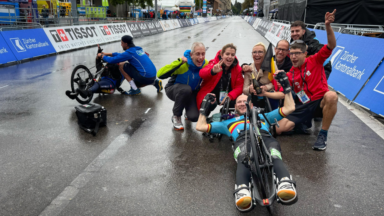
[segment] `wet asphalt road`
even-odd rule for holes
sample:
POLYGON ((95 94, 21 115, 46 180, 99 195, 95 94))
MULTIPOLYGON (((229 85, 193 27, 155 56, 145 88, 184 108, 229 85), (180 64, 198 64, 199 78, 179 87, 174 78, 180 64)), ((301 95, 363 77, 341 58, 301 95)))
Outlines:
MULTIPOLYGON (((70 88, 70 73, 78 63, 93 67, 97 48, 88 48, 0 69, 0 215, 58 215, 62 216, 75 215, 238 215, 233 198, 236 165, 233 158, 230 142, 225 138, 220 142, 211 143, 194 129, 195 123, 185 122, 185 132, 173 131, 171 123, 172 103, 163 92, 158 95, 154 87, 144 87, 140 96, 130 97, 118 94, 95 97, 93 102, 101 104, 108 110, 108 126, 100 129, 96 137, 81 131, 77 125, 74 108, 78 103, 67 98, 64 92, 70 88)), ((282 147, 283 159, 297 184, 299 200, 294 206, 274 205, 275 215, 383 215, 381 194, 384 189, 383 180, 384 141, 339 102, 338 111, 329 133, 328 148, 325 152, 317 152, 310 149, 320 128, 319 122, 314 124, 312 135, 278 136, 282 147)), ((181 56, 194 41, 202 41, 208 48, 206 59, 211 59, 224 44, 231 42, 238 46, 237 56, 241 64, 251 62, 251 47, 259 41, 269 44, 251 26, 239 18, 230 18, 134 40, 136 45, 141 46, 147 51, 158 69, 181 56)), ((121 51, 120 42, 102 45, 106 52, 121 51)), ((252 212, 243 215, 267 215, 266 209, 257 206, 252 212)), ((125 82, 122 87, 128 91, 129 85, 125 82)))

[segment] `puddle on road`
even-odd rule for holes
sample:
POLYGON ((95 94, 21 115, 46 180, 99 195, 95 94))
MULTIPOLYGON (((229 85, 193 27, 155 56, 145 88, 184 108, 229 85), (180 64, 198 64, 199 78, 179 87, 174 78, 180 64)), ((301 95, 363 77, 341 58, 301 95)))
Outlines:
POLYGON ((146 119, 142 118, 137 118, 133 120, 129 126, 125 129, 124 133, 130 136, 132 136, 136 131, 136 130, 140 128, 140 127, 146 119))

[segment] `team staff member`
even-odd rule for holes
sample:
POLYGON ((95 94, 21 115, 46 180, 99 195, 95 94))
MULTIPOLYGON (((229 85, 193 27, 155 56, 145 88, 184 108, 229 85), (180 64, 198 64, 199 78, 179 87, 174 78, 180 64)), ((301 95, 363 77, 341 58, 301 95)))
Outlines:
MULTIPOLYGON (((324 45, 319 42, 316 38, 316 36, 315 32, 308 30, 305 26, 304 22, 300 21, 294 21, 296 22, 292 23, 290 27, 291 31, 291 42, 295 41, 296 40, 303 40, 308 47, 307 50, 307 55, 311 56, 315 54, 320 51, 320 50, 324 45)), ((327 60, 323 65, 327 80, 328 79, 332 71, 332 67, 331 62, 327 60)))
POLYGON ((167 96, 175 103, 173 107, 173 115, 172 119, 173 125, 176 130, 183 130, 184 128, 180 118, 185 108, 186 112, 186 116, 188 120, 195 122, 197 121, 199 115, 196 103, 196 96, 201 84, 201 79, 199 75, 200 69, 206 66, 208 62, 205 58, 205 47, 203 43, 199 42, 194 42, 192 46, 191 50, 186 50, 183 57, 178 59, 170 64, 163 67, 158 71, 157 76, 161 79, 165 79, 171 77, 166 86, 165 89, 167 96))
POLYGON ((336 93, 332 91, 329 91, 327 82, 324 71, 323 64, 332 53, 332 51, 336 46, 336 39, 333 31, 331 27, 331 23, 334 22, 336 9, 331 13, 327 12, 325 16, 325 23, 328 41, 328 44, 323 46, 318 53, 307 58, 306 45, 302 40, 297 40, 291 43, 290 56, 293 66, 291 72, 287 73, 288 76, 294 91, 302 103, 303 104, 296 104, 296 110, 290 115, 279 122, 280 126, 277 130, 278 133, 285 132, 292 130, 296 124, 311 120, 313 116, 319 115, 323 115, 322 128, 318 136, 317 140, 313 146, 313 150, 325 150, 327 145, 327 134, 333 119, 337 111, 337 105, 338 97, 336 93))
POLYGON ((136 46, 133 42, 133 37, 126 35, 121 38, 121 46, 125 52, 121 53, 102 53, 102 59, 109 63, 120 63, 120 71, 125 78, 131 85, 131 90, 126 93, 128 95, 139 95, 141 92, 138 87, 143 87, 147 85, 153 85, 156 87, 158 94, 162 89, 162 82, 156 78, 156 68, 148 56, 141 47, 136 46), (129 63, 124 63, 125 61, 129 61, 129 63))
MULTIPOLYGON (((207 123, 206 119, 209 114, 210 100, 207 94, 201 106, 199 119, 196 126, 196 129, 202 132, 218 133, 227 135, 235 141, 234 146, 234 157, 237 163, 235 193, 235 202, 236 206, 239 211, 249 211, 252 207, 252 199, 250 189, 250 171, 243 162, 246 154, 245 147, 248 151, 251 149, 249 135, 249 121, 247 121, 247 131, 248 135, 247 144, 245 142, 244 121, 244 115, 247 109, 245 104, 247 101, 248 96, 244 95, 240 95, 236 100, 235 111, 236 109, 236 116, 237 117, 220 122, 213 122, 210 124, 207 123)), ((271 155, 277 182, 277 195, 284 204, 293 204, 297 199, 297 195, 294 183, 291 176, 285 166, 281 156, 281 150, 280 145, 277 140, 273 138, 269 132, 269 123, 264 119, 263 115, 259 115, 262 121, 260 132, 264 142, 271 155)), ((275 110, 265 114, 269 121, 271 122, 275 119, 281 119, 293 112, 295 109, 295 104, 292 97, 290 84, 284 72, 281 71, 285 81, 281 82, 284 89, 285 96, 284 107, 275 110)))
MULTIPOLYGON (((210 60, 208 65, 201 70, 200 71, 200 76, 203 80, 201 85, 201 89, 197 96, 197 105, 199 110, 202 102, 207 93, 213 93, 222 105, 227 97, 229 100, 234 102, 237 97, 241 94, 243 89, 244 79, 241 72, 242 70, 236 57, 236 52, 237 48, 231 43, 224 46, 222 50, 218 51, 214 59, 210 60)), ((232 107, 235 105, 232 103, 232 107)), ((215 109, 212 106, 211 109, 215 109)))

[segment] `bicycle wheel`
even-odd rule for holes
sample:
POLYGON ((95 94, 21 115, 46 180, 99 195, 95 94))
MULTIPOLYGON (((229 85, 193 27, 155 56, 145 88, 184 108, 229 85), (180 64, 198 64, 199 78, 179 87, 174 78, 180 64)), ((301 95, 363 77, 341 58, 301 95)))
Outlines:
MULTIPOLYGON (((77 88, 85 90, 88 90, 94 83, 92 74, 86 66, 82 65, 77 65, 74 69, 71 76, 71 86, 72 92, 75 92, 77 88)), ((93 94, 92 94, 86 98, 84 98, 79 95, 77 95, 76 99, 79 103, 83 104, 87 104, 88 103, 92 100, 93 96, 93 94)))

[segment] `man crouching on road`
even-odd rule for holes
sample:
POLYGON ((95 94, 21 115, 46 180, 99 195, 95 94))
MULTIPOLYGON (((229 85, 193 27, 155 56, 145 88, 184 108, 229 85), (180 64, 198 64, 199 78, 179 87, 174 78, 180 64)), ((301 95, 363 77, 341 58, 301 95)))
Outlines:
POLYGON ((200 69, 206 66, 208 62, 205 58, 205 47, 203 43, 199 42, 194 42, 192 46, 191 50, 186 50, 183 57, 179 58, 170 64, 163 67, 157 73, 158 78, 162 79, 171 78, 165 87, 166 95, 174 102, 172 120, 175 130, 182 130, 184 129, 181 118, 184 108, 186 111, 186 118, 192 122, 196 122, 199 115, 196 102, 196 95, 200 88, 200 85, 202 80, 199 75, 200 69))
MULTIPOLYGON (((216 102, 214 94, 209 93, 204 99, 201 106, 199 118, 196 127, 197 131, 224 134, 230 137, 234 140, 234 156, 237 163, 235 191, 235 202, 236 206, 239 211, 249 211, 252 207, 252 199, 250 189, 250 171, 243 162, 246 154, 245 147, 248 151, 251 149, 249 135, 249 121, 247 121, 247 149, 245 145, 244 116, 247 110, 246 104, 248 96, 242 95, 237 97, 235 106, 236 114, 234 118, 218 122, 213 122, 208 124, 206 120, 209 115, 209 105, 216 102)), ((275 138, 272 137, 269 131, 269 123, 264 119, 263 115, 258 114, 262 122, 260 130, 261 135, 264 142, 271 155, 277 182, 277 195, 283 204, 291 205, 297 201, 297 195, 295 187, 295 183, 285 166, 281 156, 281 150, 280 145, 275 138)), ((265 114, 270 122, 284 118, 295 110, 295 104, 292 97, 290 84, 284 71, 280 70, 276 76, 276 78, 281 85, 285 94, 284 107, 276 109, 273 111, 265 114)), ((252 109, 251 100, 248 100, 252 109)))
POLYGON ((141 94, 140 88, 149 85, 153 85, 158 93, 163 89, 161 80, 156 79, 156 67, 141 47, 137 46, 133 43, 133 39, 130 35, 126 35, 121 38, 121 45, 124 51, 123 53, 104 53, 99 54, 105 62, 112 63, 120 63, 119 68, 121 73, 131 86, 131 90, 124 93, 131 96, 141 94), (130 61, 126 64, 125 61, 130 61))
POLYGON ((327 134, 333 119, 337 111, 337 105, 338 97, 336 93, 332 91, 329 91, 326 77, 325 76, 323 64, 332 53, 332 51, 336 46, 336 38, 330 24, 335 21, 335 10, 331 13, 327 12, 325 16, 325 23, 328 41, 328 44, 323 46, 318 53, 307 58, 306 44, 301 40, 296 40, 291 43, 290 52, 290 56, 293 66, 291 70, 287 75, 291 83, 294 92, 295 92, 302 104, 296 104, 296 110, 290 115, 279 122, 280 126, 277 130, 278 134, 292 130, 295 126, 297 124, 308 121, 311 121, 312 117, 323 117, 321 130, 316 141, 313 146, 313 150, 325 150, 327 145, 327 134))

